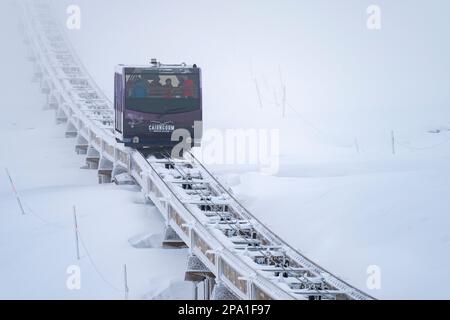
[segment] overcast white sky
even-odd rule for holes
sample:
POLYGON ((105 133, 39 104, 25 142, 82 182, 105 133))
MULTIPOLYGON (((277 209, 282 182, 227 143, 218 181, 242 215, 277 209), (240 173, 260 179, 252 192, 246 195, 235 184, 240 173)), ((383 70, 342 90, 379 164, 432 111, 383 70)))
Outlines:
MULTIPOLYGON (((450 114, 450 49, 449 38, 450 22, 447 18, 450 11, 450 2, 443 0, 411 0, 381 1, 352 0, 338 1, 328 0, 306 1, 217 1, 195 0, 191 1, 123 0, 54 0, 55 12, 62 24, 67 19, 66 9, 71 3, 81 7, 81 30, 67 31, 81 57, 102 88, 111 96, 114 65, 121 63, 128 64, 147 63, 152 56, 169 63, 181 62, 196 63, 203 68, 205 124, 210 127, 259 127, 258 119, 266 117, 265 112, 257 109, 258 101, 253 78, 258 80, 267 108, 274 108, 275 99, 281 100, 281 81, 287 86, 287 100, 295 109, 314 124, 344 138, 379 136, 391 129, 401 130, 417 126, 447 125, 450 114), (366 28, 366 9, 371 4, 379 5, 382 13, 381 30, 372 32, 366 28)), ((8 43, 9 26, 3 23, 1 43, 8 43)), ((0 52, 2 62, 10 60, 4 52, 0 52)), ((1 2, 7 12, 9 2, 1 2)))

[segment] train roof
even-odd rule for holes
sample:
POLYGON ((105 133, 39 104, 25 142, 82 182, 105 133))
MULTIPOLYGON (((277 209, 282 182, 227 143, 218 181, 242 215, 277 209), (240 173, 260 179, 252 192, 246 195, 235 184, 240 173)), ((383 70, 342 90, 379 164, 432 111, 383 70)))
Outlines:
POLYGON ((201 70, 196 64, 190 65, 185 63, 177 64, 163 64, 153 59, 152 58, 152 62, 148 65, 127 65, 121 64, 116 67, 116 73, 133 73, 137 72, 142 73, 197 73, 201 70))

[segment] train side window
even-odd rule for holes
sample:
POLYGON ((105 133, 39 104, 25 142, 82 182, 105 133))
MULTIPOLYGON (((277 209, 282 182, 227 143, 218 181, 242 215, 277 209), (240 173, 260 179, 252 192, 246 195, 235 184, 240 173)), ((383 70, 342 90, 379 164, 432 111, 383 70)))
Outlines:
POLYGON ((198 75, 186 74, 126 74, 126 97, 131 98, 198 98, 199 92, 198 75))

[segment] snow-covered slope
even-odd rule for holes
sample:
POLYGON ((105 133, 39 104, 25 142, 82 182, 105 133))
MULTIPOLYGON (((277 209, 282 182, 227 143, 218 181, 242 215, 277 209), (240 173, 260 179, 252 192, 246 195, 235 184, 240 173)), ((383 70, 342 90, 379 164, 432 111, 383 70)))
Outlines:
POLYGON ((287 168, 284 176, 267 177, 255 172, 241 175, 234 189, 250 210, 265 222, 276 232, 306 255, 361 289, 379 298, 446 299, 450 296, 447 286, 450 282, 450 242, 449 219, 450 205, 445 192, 450 189, 450 172, 447 159, 411 164, 409 160, 397 159, 385 162, 381 167, 379 163, 317 164, 300 163, 287 168), (381 273, 381 290, 368 290, 366 283, 368 277, 367 268, 372 265, 379 266, 381 273))
POLYGON ((25 58, 26 52, 16 29, 18 21, 12 5, 2 3, 0 31, 2 42, 9 45, 2 48, 0 63, 4 75, 0 80, 2 95, 0 127, 0 299, 124 299, 123 264, 128 266, 129 298, 191 298, 192 285, 184 280, 187 250, 170 250, 158 248, 156 240, 154 248, 134 248, 136 237, 152 237, 157 240, 162 238, 164 223, 156 208, 145 203, 138 188, 133 186, 97 185, 97 172, 79 168, 84 165, 84 158, 74 153, 74 140, 64 138, 65 125, 56 125, 54 121, 54 111, 42 111, 46 98, 41 95, 36 84, 30 82, 32 72, 31 65, 25 58), (66 271, 73 265, 79 266, 81 273, 81 290, 69 290, 66 284, 70 276, 66 271), (72 209, 73 205, 77 207, 78 224, 82 242, 81 259, 77 261, 72 209), (26 215, 22 215, 13 193, 5 168, 10 172, 22 201, 26 215))
MULTIPOLYGON (((302 252, 358 287, 379 298, 449 298, 450 270, 449 202, 446 196, 449 190, 450 127, 449 64, 450 47, 444 41, 450 23, 445 17, 449 5, 440 1, 380 1, 383 17, 381 32, 369 32, 365 26, 368 1, 269 2, 224 3, 219 5, 200 0, 194 8, 184 2, 148 4, 144 1, 136 0, 129 3, 119 2, 110 5, 100 1, 93 5, 80 1, 84 16, 82 30, 68 33, 88 67, 108 94, 112 93, 111 71, 116 63, 144 63, 154 56, 165 62, 195 62, 203 67, 206 129, 249 128, 280 129, 280 168, 274 176, 263 175, 255 166, 209 166, 229 183, 251 211, 302 252), (367 267, 377 265, 381 272, 381 290, 370 290, 366 287, 367 267), (281 83, 286 84, 288 105, 286 118, 281 117, 281 83), (261 110, 254 82, 259 82, 263 104, 261 110), (391 130, 396 138, 396 156, 391 151, 391 130), (96 36, 96 51, 91 50, 92 36, 96 36), (429 133, 435 129, 441 129, 440 133, 429 133)), ((65 20, 63 9, 66 4, 62 1, 59 8, 61 21, 65 20)))
MULTIPOLYGON (((358 287, 379 298, 450 298, 450 259, 449 202, 446 196, 449 190, 450 126, 449 56, 450 48, 445 40, 450 26, 446 14, 450 9, 450 4, 443 1, 379 1, 383 14, 382 31, 372 32, 366 29, 366 8, 372 1, 349 0, 344 3, 328 0, 311 2, 229 1, 219 4, 201 0, 193 7, 190 2, 143 1, 95 1, 79 0, 82 11, 82 29, 68 32, 83 61, 106 93, 111 96, 114 65, 120 63, 145 63, 154 56, 165 62, 181 62, 198 63, 203 68, 204 84, 205 128, 223 130, 230 128, 280 129, 280 168, 274 176, 263 175, 255 166, 210 165, 233 189, 252 212, 303 253, 358 287), (381 272, 381 290, 369 290, 366 286, 369 265, 378 265, 381 272), (288 107, 285 119, 281 117, 281 88, 283 81, 287 88, 288 107), (262 92, 263 108, 260 108, 255 88, 255 78, 262 92), (391 151, 391 130, 396 138, 396 156, 391 151)), ((35 131, 26 129, 33 126, 40 113, 34 114, 17 125, 5 118, 2 136, 30 139, 33 153, 15 147, 17 139, 1 142, 8 147, 2 149, 18 185, 31 187, 36 179, 27 180, 27 174, 49 179, 51 185, 91 184, 93 180, 84 176, 96 174, 78 170, 79 162, 65 140, 47 129, 54 145, 60 147, 56 162, 72 169, 63 171, 68 180, 62 181, 57 167, 51 172, 23 169, 37 158, 43 166, 49 158, 35 149, 44 145, 35 131)), ((6 179, 0 186, 6 208, 17 210, 6 179)), ((68 0, 55 1, 56 15, 64 24, 68 0)), ((19 71, 9 64, 9 82, 19 83, 27 70, 19 71)), ((127 197, 135 197, 134 191, 113 189, 127 197)), ((70 222, 70 203, 64 209, 70 222)), ((9 92, 11 102, 20 93, 9 92)), ((110 192, 109 187, 88 186, 110 192)), ((120 272, 113 269, 120 285, 120 272)), ((36 200, 33 205, 38 206, 45 202, 36 200)))

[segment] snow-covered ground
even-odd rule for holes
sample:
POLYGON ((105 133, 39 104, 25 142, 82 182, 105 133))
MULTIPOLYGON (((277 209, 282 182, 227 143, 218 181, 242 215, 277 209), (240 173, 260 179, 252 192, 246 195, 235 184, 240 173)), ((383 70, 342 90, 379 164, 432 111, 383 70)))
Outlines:
POLYGON ((31 65, 25 58, 24 46, 16 31, 17 17, 6 2, 1 11, 1 40, 9 45, 2 48, 1 68, 6 76, 1 77, 2 99, 0 125, 0 168, 0 299, 124 299, 123 265, 127 265, 128 275, 129 297, 133 299, 172 298, 191 298, 192 288, 190 283, 183 281, 187 255, 186 249, 172 250, 159 248, 165 224, 155 207, 145 203, 138 188, 134 186, 98 185, 96 170, 79 169, 85 164, 83 156, 74 154, 74 140, 64 138, 65 125, 55 125, 54 111, 43 111, 45 99, 38 89, 37 84, 30 82, 32 72, 31 65), (69 266, 80 266, 80 290, 69 290, 65 283, 73 277, 67 273, 69 266), (72 209, 76 205, 81 241, 81 259, 77 261, 72 209), (27 215, 22 215, 13 193, 5 168, 9 169, 27 215), (151 248, 137 248, 140 239, 146 239, 155 245, 151 248))
MULTIPOLYGON (((195 6, 187 2, 80 0, 82 29, 68 32, 84 63, 107 94, 111 96, 114 65, 119 63, 142 64, 154 56, 165 62, 196 62, 203 68, 205 129, 249 128, 280 129, 280 167, 274 175, 263 174, 254 166, 209 166, 229 185, 252 212, 292 245, 324 267, 377 298, 414 299, 450 298, 450 226, 448 192, 450 188, 450 116, 449 65, 450 47, 445 43, 450 23, 446 17, 450 4, 442 1, 379 1, 384 17, 381 32, 366 30, 366 8, 372 1, 349 0, 344 3, 328 0, 310 2, 288 1, 282 4, 272 1, 224 2, 220 4, 199 0, 195 6), (381 272, 381 290, 366 288, 367 267, 377 265, 381 272), (285 119, 281 115, 281 85, 283 81, 287 88, 288 107, 285 119), (255 88, 255 78, 262 93, 263 109, 259 105, 255 88), (391 153, 391 130, 395 132, 396 154, 391 153), (440 128, 440 133, 428 132, 440 128)), ((129 238, 143 232, 162 232, 161 223, 153 209, 142 205, 138 193, 128 188, 95 185, 95 173, 77 169, 83 160, 73 154, 72 144, 62 137, 63 129, 51 125, 51 116, 38 110, 43 101, 39 94, 23 96, 18 86, 10 86, 7 100, 16 103, 18 108, 8 108, 7 117, 2 119, 2 149, 1 166, 8 166, 26 203, 49 220, 68 226, 64 247, 69 262, 73 264, 74 244, 71 226, 71 205, 79 206, 81 228, 92 247, 92 257, 103 240, 110 249, 124 247, 105 271, 116 286, 121 285, 121 267, 130 254, 141 254, 125 244, 129 238), (120 206, 129 206, 135 220, 124 223, 124 212, 94 211, 101 202, 88 206, 88 201, 95 193, 113 211, 118 208, 109 202, 127 198, 132 201, 120 201, 120 206), (114 217, 107 226, 118 229, 105 234, 105 239, 89 238, 89 228, 101 228, 105 217, 114 217), (27 149, 17 147, 20 139, 28 139, 27 149), (47 191, 41 198, 42 186, 61 186, 47 191), (22 106, 32 99, 34 108, 22 106), (63 212, 62 222, 54 217, 63 212), (31 115, 23 118, 24 110, 31 115)), ((19 254, 4 242, 20 246, 31 239, 27 228, 39 228, 36 234, 52 243, 48 231, 63 233, 29 216, 21 218, 7 180, 1 182, 2 248, 10 254, 0 256, 10 264, 38 253, 19 254)), ((145 249, 142 265, 154 263, 153 256, 158 257, 158 266, 166 266, 176 258, 170 278, 181 279, 185 253, 145 249)), ((20 84, 29 67, 8 64, 9 77, 0 81, 20 84)), ((64 23, 68 1, 55 2, 57 17, 64 23)), ((11 274, 28 271, 12 266, 1 273, 12 283, 11 274)), ((140 280, 158 276, 164 269, 152 267, 140 280)), ((23 278, 30 282, 39 282, 43 279, 34 275, 23 278)), ((120 296, 106 287, 103 297, 120 296)), ((36 88, 26 82, 26 92, 36 93, 36 88)), ((130 266, 130 277, 142 275, 130 266)), ((99 289, 102 282, 90 271, 99 289)), ((58 290, 48 290, 49 294, 58 295, 58 290)), ((138 292, 143 296, 150 286, 138 292)))
POLYGON ((411 164, 409 160, 398 159, 381 164, 377 163, 317 164, 299 163, 289 167, 289 176, 263 176, 258 173, 248 173, 241 175, 234 189, 250 210, 266 223, 274 231, 310 258, 367 292, 379 298, 442 299, 449 297, 449 291, 446 285, 450 283, 450 241, 449 220, 450 204, 445 194, 450 187, 450 172, 447 159, 411 164), (372 265, 379 266, 381 273, 381 290, 368 290, 366 283, 368 277, 367 268, 372 265))

